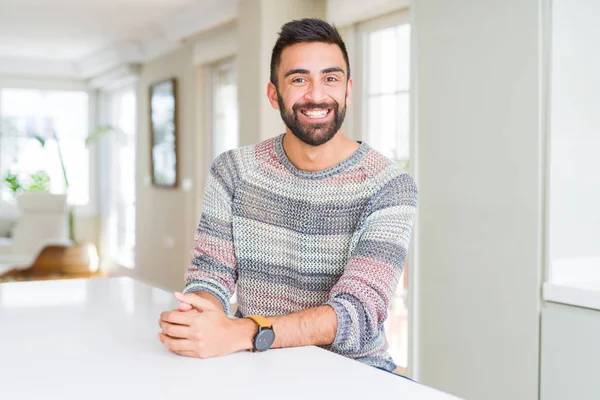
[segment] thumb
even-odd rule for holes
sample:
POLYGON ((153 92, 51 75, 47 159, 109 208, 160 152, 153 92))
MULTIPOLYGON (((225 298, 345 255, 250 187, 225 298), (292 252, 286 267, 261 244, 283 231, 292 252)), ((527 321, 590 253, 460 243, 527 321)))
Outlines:
POLYGON ((191 293, 187 293, 183 294, 179 292, 175 292, 174 295, 177 300, 183 303, 188 304, 193 307, 201 311, 216 311, 215 305, 211 302, 201 297, 191 293))

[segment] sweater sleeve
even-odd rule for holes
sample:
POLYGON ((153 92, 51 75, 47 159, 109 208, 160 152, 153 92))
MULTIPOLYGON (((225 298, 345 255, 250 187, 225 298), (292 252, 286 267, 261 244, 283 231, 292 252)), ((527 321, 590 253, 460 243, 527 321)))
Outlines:
POLYGON ((401 173, 389 181, 373 196, 365 210, 363 220, 353 238, 351 253, 343 274, 330 291, 328 304, 334 309, 337 315, 337 331, 334 341, 329 347, 336 352, 355 358, 366 356, 384 346, 383 324, 386 319, 391 296, 395 293, 405 262, 413 223, 416 212, 417 188, 409 174, 401 173))
POLYGON ((232 202, 236 169, 230 152, 221 154, 214 162, 209 173, 205 190, 202 215, 195 236, 195 243, 192 252, 192 260, 185 274, 185 285, 184 292, 195 292, 200 291, 210 293, 219 299, 226 314, 229 314, 229 302, 234 292, 237 279, 237 262, 234 250, 232 227, 232 202))

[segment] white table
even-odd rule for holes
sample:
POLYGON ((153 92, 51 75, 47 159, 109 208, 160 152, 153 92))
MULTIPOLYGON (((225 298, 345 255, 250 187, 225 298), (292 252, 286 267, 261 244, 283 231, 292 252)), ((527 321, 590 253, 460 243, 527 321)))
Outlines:
POLYGON ((454 397, 315 347, 274 350, 258 354, 243 352, 221 358, 201 360, 183 357, 168 352, 157 339, 159 312, 177 307, 171 294, 128 278, 0 283, 0 398, 4 400, 31 399, 86 399, 118 400, 123 399, 166 400, 175 399, 318 399, 324 398, 361 399, 391 398, 429 400, 450 400, 454 397))

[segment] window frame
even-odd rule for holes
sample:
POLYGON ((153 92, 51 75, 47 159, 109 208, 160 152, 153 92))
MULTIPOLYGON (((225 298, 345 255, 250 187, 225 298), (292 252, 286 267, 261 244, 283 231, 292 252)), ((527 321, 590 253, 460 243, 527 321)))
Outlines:
MULTIPOLYGON (((215 138, 215 122, 216 88, 218 84, 218 73, 225 69, 232 69, 237 78, 237 64, 235 56, 230 56, 205 65, 204 79, 206 83, 205 88, 206 120, 205 124, 208 153, 208 167, 218 155, 215 148, 216 143, 215 138)), ((240 140, 240 133, 238 128, 237 137, 239 146, 240 140)), ((239 115, 239 98, 238 100, 238 117, 239 115)))
MULTIPOLYGON (((368 108, 367 103, 369 99, 368 86, 369 69, 367 60, 368 52, 367 36, 372 32, 405 24, 410 24, 410 14, 408 9, 405 9, 357 23, 354 28, 356 33, 353 37, 355 42, 352 46, 355 50, 354 76, 358 77, 354 83, 353 93, 354 101, 353 123, 354 127, 354 135, 357 140, 363 140, 369 142, 368 133, 368 118, 366 114, 368 108)), ((393 160, 399 162, 407 162, 407 172, 412 172, 413 138, 412 129, 410 124, 409 129, 409 158, 406 160, 393 160)), ((406 92, 409 98, 409 117, 412 122, 412 115, 410 108, 414 91, 412 87, 412 76, 409 81, 409 88, 406 92)), ((412 31, 411 33, 411 43, 412 41, 412 31)))
MULTIPOLYGON (((119 233, 110 231, 110 227, 105 223, 108 219, 107 213, 113 205, 118 206, 118 199, 114 191, 101 191, 99 196, 101 224, 100 230, 104 233, 100 236, 102 259, 107 261, 110 265, 105 267, 112 268, 116 266, 132 270, 135 269, 135 245, 137 241, 137 231, 134 225, 135 236, 134 243, 133 264, 129 264, 122 259, 119 252, 113 254, 113 250, 119 250, 110 248, 110 242, 107 238, 114 234, 120 235, 119 233)), ((134 81, 115 86, 100 89, 97 93, 99 106, 98 121, 100 121, 100 125, 112 124, 112 104, 117 97, 128 91, 134 92, 135 100, 135 108, 136 112, 135 119, 135 131, 132 133, 136 141, 136 150, 139 137, 139 121, 137 117, 137 112, 139 104, 138 88, 135 79, 134 81)), ((113 153, 119 148, 114 142, 109 140, 105 141, 100 140, 95 147, 99 157, 99 164, 101 164, 110 171, 109 176, 104 175, 98 177, 97 186, 113 185, 112 177, 119 172, 109 160, 108 156, 109 152, 113 153)), ((138 161, 136 158, 135 165, 135 175, 138 175, 137 167, 138 161)), ((137 207, 137 188, 135 189, 136 197, 135 207, 137 207)), ((121 222, 117 221, 117 231, 119 228, 121 222)), ((137 177, 133 184, 137 186, 137 177)), ((137 218, 137 211, 134 216, 137 218)))

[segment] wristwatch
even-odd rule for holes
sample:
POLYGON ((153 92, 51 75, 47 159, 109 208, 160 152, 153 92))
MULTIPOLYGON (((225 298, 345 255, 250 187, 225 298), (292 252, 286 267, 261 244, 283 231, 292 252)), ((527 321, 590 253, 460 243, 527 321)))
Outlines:
POLYGON ((272 345, 275 339, 275 336, 272 324, 268 319, 262 316, 247 316, 246 318, 253 320, 258 326, 258 330, 253 339, 253 348, 248 350, 254 352, 262 352, 268 350, 272 345))

